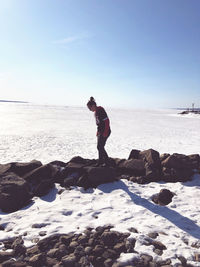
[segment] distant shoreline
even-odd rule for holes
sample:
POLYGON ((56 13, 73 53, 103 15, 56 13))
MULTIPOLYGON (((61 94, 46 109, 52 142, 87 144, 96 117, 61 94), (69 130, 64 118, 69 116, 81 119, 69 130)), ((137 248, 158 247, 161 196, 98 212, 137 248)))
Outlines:
POLYGON ((0 100, 0 103, 30 103, 25 101, 20 101, 6 100, 0 100))

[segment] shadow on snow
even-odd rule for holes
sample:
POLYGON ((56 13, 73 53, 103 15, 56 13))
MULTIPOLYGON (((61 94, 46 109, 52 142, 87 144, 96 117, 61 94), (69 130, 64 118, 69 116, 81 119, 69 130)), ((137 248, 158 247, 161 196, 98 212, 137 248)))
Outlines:
POLYGON ((142 206, 150 211, 163 217, 175 225, 195 238, 200 239, 200 228, 195 222, 188 218, 169 208, 165 206, 160 206, 153 203, 146 199, 139 196, 134 193, 131 192, 128 187, 124 182, 120 180, 120 181, 113 183, 107 184, 101 185, 97 188, 105 193, 110 193, 115 190, 120 189, 125 191, 130 197, 134 204, 142 206))

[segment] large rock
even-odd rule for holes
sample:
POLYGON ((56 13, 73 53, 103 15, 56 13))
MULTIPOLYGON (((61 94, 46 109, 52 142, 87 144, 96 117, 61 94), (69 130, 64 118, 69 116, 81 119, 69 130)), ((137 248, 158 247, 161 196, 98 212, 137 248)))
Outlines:
POLYGON ((193 169, 199 169, 200 167, 200 155, 198 154, 190 154, 192 155, 188 155, 189 160, 190 158, 191 164, 193 169))
POLYGON ((57 170, 53 165, 49 164, 46 164, 34 170, 27 174, 23 177, 30 185, 32 190, 32 193, 37 196, 41 196, 47 194, 52 187, 54 183, 54 179, 56 172, 57 174, 57 170))
POLYGON ((75 172, 69 175, 68 176, 68 177, 64 179, 63 184, 63 186, 67 188, 71 186, 76 186, 80 177, 80 174, 77 172, 75 172))
POLYGON ((12 163, 12 166, 11 171, 18 175, 22 177, 33 170, 42 166, 42 163, 40 161, 34 160, 33 161, 25 163, 17 163, 19 162, 12 163))
POLYGON ((148 149, 148 150, 143 151, 139 153, 139 157, 145 162, 145 174, 146 178, 150 181, 157 181, 161 180, 162 174, 161 162, 159 152, 156 151, 152 149, 148 149))
POLYGON ((73 162, 72 163, 71 161, 67 163, 66 167, 62 168, 59 172, 56 173, 54 181, 57 183, 59 183, 63 186, 67 187, 76 184, 78 180, 76 178, 74 183, 74 177, 80 177, 84 172, 83 168, 85 167, 85 164, 73 162))
POLYGON ((42 164, 40 161, 34 160, 33 161, 25 163, 14 162, 5 164, 0 164, 0 177, 6 174, 7 173, 12 172, 22 177, 26 174, 39 167, 43 165, 42 164))
POLYGON ((162 166, 167 168, 182 169, 190 169, 192 168, 192 164, 190 158, 188 156, 181 154, 175 153, 173 154, 168 157, 163 161, 162 162, 162 166))
POLYGON ((118 167, 119 170, 124 174, 128 174, 136 176, 140 176, 145 174, 145 164, 143 160, 141 159, 128 159, 130 160, 126 160, 119 162, 118 167))
POLYGON ((0 164, 0 178, 6 174, 6 173, 11 172, 12 164, 10 163, 6 164, 0 164))
POLYGON ((74 180, 74 176, 77 177, 79 177, 85 173, 84 167, 91 166, 95 164, 97 162, 94 160, 85 159, 79 156, 75 157, 74 157, 66 164, 65 164, 64 168, 60 168, 60 170, 56 173, 55 178, 55 182, 59 183, 63 186, 67 187, 71 185, 75 185, 77 183, 77 179, 74 180))
POLYGON ((139 150, 133 149, 130 153, 130 154, 128 158, 129 159, 139 159, 139 155, 141 151, 139 150))
POLYGON ((0 208, 5 212, 12 212, 17 210, 25 206, 31 198, 31 196, 29 192, 29 186, 27 182, 22 178, 13 173, 10 173, 0 178, 0 208))
POLYGON ((188 156, 182 154, 174 153, 166 158, 166 159, 162 161, 163 173, 163 180, 169 182, 184 182, 190 180, 194 172, 193 171, 194 164, 193 166, 192 161, 188 156))
POLYGON ((85 167, 84 169, 86 173, 85 178, 87 181, 87 185, 89 185, 89 187, 96 187, 101 184, 106 183, 112 182, 115 181, 116 177, 116 171, 114 168, 110 167, 85 167))
POLYGON ((156 204, 163 205, 161 206, 167 205, 171 202, 173 197, 175 194, 170 191, 171 190, 166 189, 162 189, 159 193, 153 196, 152 199, 156 204))

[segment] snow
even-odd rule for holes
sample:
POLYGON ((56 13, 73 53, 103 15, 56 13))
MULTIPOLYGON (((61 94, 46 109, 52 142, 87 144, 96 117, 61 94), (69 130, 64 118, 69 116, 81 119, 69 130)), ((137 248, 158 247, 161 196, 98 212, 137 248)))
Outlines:
MULTIPOLYGON (((35 197, 30 205, 18 211, 9 214, 0 212, 0 224, 5 227, 5 231, 0 231, 0 241, 7 238, 27 233, 23 238, 26 246, 32 246, 33 238, 40 238, 39 231, 46 231, 48 236, 55 233, 81 232, 87 227, 95 227, 107 224, 112 224, 115 230, 126 232, 132 227, 137 229, 139 233, 131 233, 130 238, 136 237, 135 250, 142 254, 146 253, 153 256, 156 260, 171 258, 173 265, 181 262, 176 258, 180 255, 185 257, 193 266, 200 266, 194 260, 194 255, 199 250, 190 246, 196 242, 200 243, 200 174, 195 174, 192 181, 184 183, 152 183, 145 185, 135 184, 125 179, 114 183, 104 184, 95 189, 85 190, 76 186, 71 191, 66 190, 61 194, 57 194, 61 187, 58 183, 48 195, 40 198, 35 197), (168 189, 176 194, 170 204, 164 207, 154 204, 151 199, 152 195, 164 188, 168 189), (145 246, 150 232, 160 232, 156 240, 162 242, 167 248, 160 257, 153 252, 153 246, 145 246)), ((0 123, 1 127, 0 138, 0 164, 15 161, 25 162, 34 159, 41 160, 44 164, 54 160, 68 161, 74 156, 79 155, 86 158, 97 158, 95 133, 96 129, 93 114, 84 107, 41 106, 29 104, 0 103, 0 123)), ((111 157, 127 158, 132 148, 143 150, 152 148, 162 153, 181 153, 188 154, 199 153, 199 137, 200 125, 199 117, 190 116, 184 117, 178 114, 176 110, 134 110, 106 109, 111 121, 112 133, 106 145, 108 153, 111 157)), ((128 263, 132 259, 138 256, 133 253, 128 254, 121 254, 120 261, 128 263)))

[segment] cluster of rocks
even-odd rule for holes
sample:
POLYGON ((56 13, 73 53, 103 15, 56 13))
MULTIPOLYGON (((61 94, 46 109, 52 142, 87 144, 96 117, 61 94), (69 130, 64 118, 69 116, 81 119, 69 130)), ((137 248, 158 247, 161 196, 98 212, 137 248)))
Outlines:
POLYGON ((132 150, 128 159, 110 158, 109 166, 106 167, 96 166, 97 161, 83 158, 78 156, 73 158, 68 162, 55 161, 44 165, 39 161, 34 160, 27 163, 20 163, 16 162, 5 164, 0 164, 0 209, 5 212, 13 212, 23 207, 29 203, 34 196, 41 196, 46 195, 56 182, 62 186, 68 188, 71 186, 79 186, 85 188, 96 187, 101 184, 115 181, 121 179, 127 179, 133 182, 142 184, 152 182, 162 181, 171 182, 184 182, 190 180, 195 171, 200 171, 200 158, 199 154, 190 155, 188 156, 176 153, 171 155, 167 154, 160 155, 157 151, 150 149, 144 151, 132 150))
MULTIPOLYGON (((2 267, 9 267, 16 266, 20 267, 31 266, 35 266, 74 267, 118 267, 122 266, 147 267, 158 267, 162 266, 168 267, 172 266, 170 259, 166 260, 155 261, 152 256, 140 253, 135 250, 135 243, 138 241, 134 238, 129 238, 131 232, 123 233, 111 230, 112 226, 103 226, 95 229, 89 228, 85 230, 82 234, 58 234, 39 240, 38 243, 31 247, 27 248, 24 245, 23 238, 20 236, 3 241, 4 246, 4 250, 0 252, 0 263, 2 267), (134 253, 135 257, 128 264, 120 263, 118 260, 121 253, 134 253)), ((160 242, 155 240, 159 234, 157 233, 151 233, 144 239, 144 245, 148 246, 152 245, 155 255, 162 255, 163 251, 167 249, 165 245, 160 242)), ((179 257, 180 263, 179 267, 184 266, 193 266, 186 263, 188 261, 183 257, 179 257)), ((137 232, 136 228, 129 231, 137 232)))

